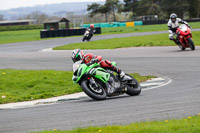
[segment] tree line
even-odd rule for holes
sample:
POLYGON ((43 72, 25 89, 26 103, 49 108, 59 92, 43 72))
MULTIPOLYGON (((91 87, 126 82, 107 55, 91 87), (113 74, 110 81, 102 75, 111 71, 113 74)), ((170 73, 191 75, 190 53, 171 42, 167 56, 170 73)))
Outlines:
MULTIPOLYGON (((170 14, 172 13, 176 13, 180 18, 187 19, 196 18, 200 18, 200 0, 122 0, 106 0, 104 4, 93 3, 87 7, 88 14, 80 14, 78 15, 74 13, 68 13, 67 12, 66 17, 73 22, 74 17, 75 18, 82 18, 84 19, 84 23, 91 23, 100 22, 107 21, 105 22, 112 21, 132 21, 143 16, 149 16, 147 15, 157 16, 158 19, 169 19, 170 14)), ((41 12, 37 11, 31 13, 24 16, 14 18, 16 19, 14 20, 26 19, 30 19, 37 20, 39 24, 42 24, 46 19, 51 18, 56 18, 59 16, 51 16, 41 12)), ((0 14, 0 21, 5 20, 3 15, 0 14)))
POLYGON ((105 4, 102 5, 97 3, 92 3, 90 6, 89 4, 87 10, 89 13, 89 17, 93 17, 98 14, 101 14, 105 16, 105 20, 107 23, 108 19, 108 16, 111 15, 113 16, 113 21, 117 21, 116 18, 116 14, 119 13, 123 12, 127 13, 131 13, 130 19, 134 17, 153 15, 159 16, 158 17, 158 19, 168 19, 171 13, 175 13, 181 18, 187 19, 196 18, 200 18, 200 0, 123 0, 123 2, 120 2, 120 0, 106 0, 105 4))

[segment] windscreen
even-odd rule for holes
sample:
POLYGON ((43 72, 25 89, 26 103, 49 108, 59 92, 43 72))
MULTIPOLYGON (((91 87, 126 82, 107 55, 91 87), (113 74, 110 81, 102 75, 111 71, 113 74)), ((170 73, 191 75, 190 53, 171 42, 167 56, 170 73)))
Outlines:
POLYGON ((78 61, 74 63, 73 66, 73 73, 77 71, 80 66, 82 62, 83 61, 78 61))
POLYGON ((185 32, 186 30, 187 32, 187 26, 185 24, 181 24, 179 27, 181 30, 185 32))

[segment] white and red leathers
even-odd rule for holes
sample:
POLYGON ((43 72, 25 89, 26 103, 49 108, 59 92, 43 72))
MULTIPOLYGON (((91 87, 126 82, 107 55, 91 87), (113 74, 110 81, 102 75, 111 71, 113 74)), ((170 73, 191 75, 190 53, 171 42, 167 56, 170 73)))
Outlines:
POLYGON ((170 18, 167 24, 168 25, 169 37, 170 40, 174 40, 174 35, 176 35, 176 30, 179 26, 179 23, 185 24, 190 27, 188 23, 179 18, 176 18, 176 22, 175 20, 174 24, 170 18))

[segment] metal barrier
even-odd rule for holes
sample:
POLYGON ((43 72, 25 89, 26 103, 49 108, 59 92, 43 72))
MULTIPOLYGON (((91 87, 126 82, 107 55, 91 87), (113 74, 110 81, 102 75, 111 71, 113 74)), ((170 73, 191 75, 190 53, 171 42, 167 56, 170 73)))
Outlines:
MULTIPOLYGON (((101 23, 94 23, 94 27, 108 28, 115 27, 131 27, 139 25, 142 25, 142 21, 129 21, 127 22, 115 22, 101 23)), ((84 24, 83 27, 86 28, 90 26, 90 24, 84 24)))

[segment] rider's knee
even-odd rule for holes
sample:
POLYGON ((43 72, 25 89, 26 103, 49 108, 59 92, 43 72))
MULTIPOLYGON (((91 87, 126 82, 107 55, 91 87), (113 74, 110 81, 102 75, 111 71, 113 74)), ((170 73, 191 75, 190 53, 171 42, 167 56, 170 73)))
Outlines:
POLYGON ((173 35, 169 35, 169 40, 174 40, 174 39, 173 35))
POLYGON ((109 60, 105 60, 105 63, 110 66, 112 66, 111 62, 109 60))

